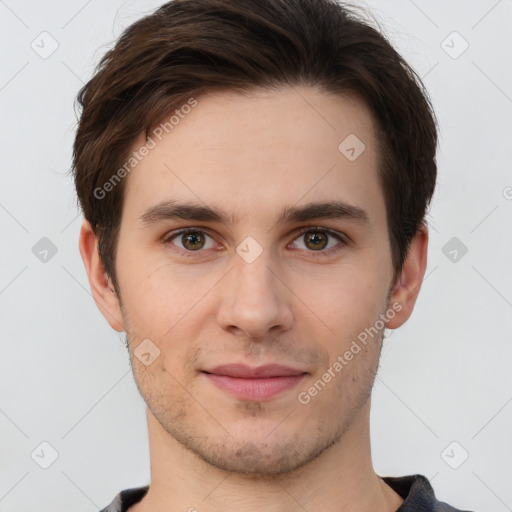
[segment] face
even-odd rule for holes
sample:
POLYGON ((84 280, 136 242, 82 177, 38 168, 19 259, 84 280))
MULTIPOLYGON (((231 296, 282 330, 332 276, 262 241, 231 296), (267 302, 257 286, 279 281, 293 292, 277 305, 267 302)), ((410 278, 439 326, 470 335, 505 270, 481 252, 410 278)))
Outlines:
MULTIPOLYGON (((122 330, 126 331, 135 379, 151 414, 169 435, 207 462, 224 470, 272 476, 299 468, 329 448, 368 413, 370 393, 378 363, 385 321, 399 314, 390 302, 392 266, 384 199, 377 177, 378 160, 374 122, 368 108, 357 98, 330 95, 313 87, 254 92, 244 96, 221 91, 197 97, 197 105, 159 140, 127 178, 116 265, 121 300, 122 330), (222 365, 245 365, 245 370, 277 364, 289 369, 271 367, 242 379, 233 368, 215 369, 222 365)), ((133 145, 135 151, 146 142, 142 135, 133 145)))

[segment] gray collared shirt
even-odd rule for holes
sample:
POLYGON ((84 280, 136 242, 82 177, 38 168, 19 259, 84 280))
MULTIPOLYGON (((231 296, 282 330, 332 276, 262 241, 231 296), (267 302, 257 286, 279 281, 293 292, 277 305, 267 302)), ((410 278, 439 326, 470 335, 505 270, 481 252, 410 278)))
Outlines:
MULTIPOLYGON (((382 477, 383 481, 405 500, 396 512, 472 512, 470 511, 462 511, 436 499, 433 489, 427 478, 421 475, 411 475, 400 477, 382 477)), ((150 486, 141 487, 128 489, 121 491, 108 506, 99 512, 127 512, 129 507, 142 500, 150 486)))

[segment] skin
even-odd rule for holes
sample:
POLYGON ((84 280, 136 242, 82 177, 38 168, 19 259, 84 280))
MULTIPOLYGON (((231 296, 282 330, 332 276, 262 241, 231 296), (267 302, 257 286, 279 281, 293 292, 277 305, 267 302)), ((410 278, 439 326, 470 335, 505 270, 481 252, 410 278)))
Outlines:
MULTIPOLYGON (((396 303, 402 307, 385 326, 392 330, 406 322, 412 312, 426 268, 428 231, 422 226, 412 243, 399 280, 394 284, 384 198, 377 179, 378 157, 373 117, 365 104, 355 97, 334 95, 305 86, 239 95, 232 92, 211 92, 198 97, 198 104, 127 176, 116 268, 121 296, 117 296, 98 256, 96 238, 87 220, 82 225, 79 245, 95 301, 113 330, 126 332, 135 380, 146 403, 151 466, 151 483, 148 495, 129 512, 218 511, 395 511, 403 500, 376 475, 371 462, 369 428, 370 396, 380 356, 383 328, 308 404, 300 404, 297 393, 309 389, 363 331, 396 303), (217 388, 198 370, 233 362, 255 366, 276 362, 309 372, 299 385, 269 400, 253 401, 238 399, 217 388), (143 227, 140 218, 149 207, 168 199, 221 208, 231 219, 226 223, 168 219, 143 227), (336 200, 363 208, 370 218, 368 225, 344 218, 275 223, 282 208, 336 200), (325 249, 306 243, 299 229, 317 227, 345 235, 346 245, 332 236, 325 249), (196 251, 187 249, 180 235, 167 242, 164 238, 184 226, 203 230, 206 245, 196 251), (355 161, 349 161, 337 148, 349 134, 356 134, 367 148, 355 161), (159 348, 161 354, 148 366, 134 356, 134 350, 146 338, 159 348), (252 263, 246 262, 235 250, 250 235, 264 250, 252 263)), ((133 145, 134 151, 146 142, 142 133, 133 145)))

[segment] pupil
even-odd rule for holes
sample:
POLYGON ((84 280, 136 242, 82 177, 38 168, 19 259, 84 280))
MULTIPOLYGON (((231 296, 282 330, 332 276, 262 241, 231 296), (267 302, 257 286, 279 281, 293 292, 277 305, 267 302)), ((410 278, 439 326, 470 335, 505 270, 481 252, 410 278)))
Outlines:
POLYGON ((306 240, 306 245, 311 248, 318 249, 318 248, 323 249, 327 244, 327 240, 325 235, 316 232, 309 235, 306 240))
POLYGON ((189 249, 194 250, 200 249, 204 243, 204 240, 202 236, 196 233, 188 233, 183 236, 182 241, 183 245, 189 249))

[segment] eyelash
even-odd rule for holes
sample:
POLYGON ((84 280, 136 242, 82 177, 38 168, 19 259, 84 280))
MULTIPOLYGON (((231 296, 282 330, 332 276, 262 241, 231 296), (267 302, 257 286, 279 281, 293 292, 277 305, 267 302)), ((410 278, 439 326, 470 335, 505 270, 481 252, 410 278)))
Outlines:
MULTIPOLYGON (((323 257, 332 255, 343 249, 348 243, 348 242, 345 236, 329 229, 313 226, 308 226, 299 231, 292 241, 293 242, 302 235, 311 232, 319 232, 334 238, 340 242, 340 243, 330 249, 316 251, 310 250, 306 252, 310 253, 314 257, 323 257)), ((214 237, 207 230, 198 228, 185 228, 180 230, 171 232, 163 238, 163 243, 168 244, 175 238, 191 233, 202 233, 207 235, 212 238, 214 237)), ((204 252, 202 250, 194 251, 185 251, 175 246, 175 250, 186 257, 194 257, 194 253, 204 252)))

